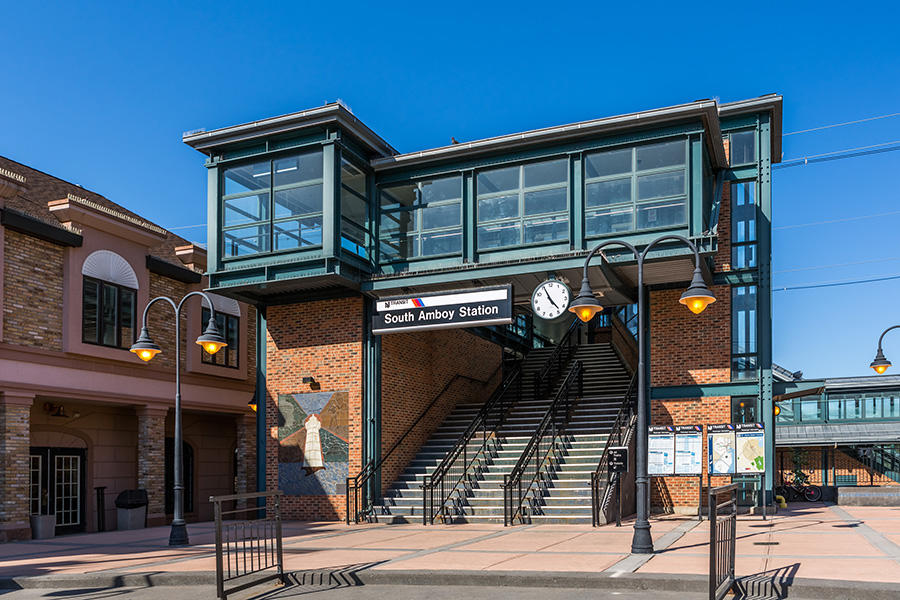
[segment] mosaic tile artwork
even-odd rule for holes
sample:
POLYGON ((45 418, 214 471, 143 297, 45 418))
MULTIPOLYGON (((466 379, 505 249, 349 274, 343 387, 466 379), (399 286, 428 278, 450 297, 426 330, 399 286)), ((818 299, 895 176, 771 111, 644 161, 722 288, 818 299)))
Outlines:
POLYGON ((349 434, 348 415, 349 391, 284 394, 278 396, 279 419, 278 426, 279 454, 279 487, 286 495, 335 495, 343 493, 349 470, 349 434))

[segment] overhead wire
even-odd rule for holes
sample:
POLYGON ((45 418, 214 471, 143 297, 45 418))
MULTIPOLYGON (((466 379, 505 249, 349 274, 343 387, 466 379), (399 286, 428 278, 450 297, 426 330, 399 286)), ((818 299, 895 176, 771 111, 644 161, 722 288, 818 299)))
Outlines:
POLYGON ((820 126, 786 133, 782 133, 782 137, 817 131, 839 127, 873 121, 888 118, 900 116, 900 112, 881 115, 849 121, 820 126))

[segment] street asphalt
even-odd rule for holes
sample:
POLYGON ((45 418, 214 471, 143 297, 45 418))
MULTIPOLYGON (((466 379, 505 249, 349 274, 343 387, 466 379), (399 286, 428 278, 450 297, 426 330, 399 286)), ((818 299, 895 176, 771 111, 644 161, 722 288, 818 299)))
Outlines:
MULTIPOLYGON (((287 598, 308 598, 312 600, 417 600, 425 598, 429 600, 497 600, 508 598, 519 600, 556 600, 593 599, 640 600, 650 598, 657 600, 683 600, 693 598, 704 598, 703 594, 687 594, 680 592, 593 590, 558 588, 487 587, 473 586, 423 586, 369 585, 328 589, 320 587, 298 586, 276 590, 271 588, 267 591, 257 589, 228 597, 234 600, 279 600, 287 598)), ((181 600, 213 600, 215 596, 214 590, 205 586, 168 587, 118 588, 98 590, 47 590, 35 589, 11 591, 0 590, 0 600, 181 600)))

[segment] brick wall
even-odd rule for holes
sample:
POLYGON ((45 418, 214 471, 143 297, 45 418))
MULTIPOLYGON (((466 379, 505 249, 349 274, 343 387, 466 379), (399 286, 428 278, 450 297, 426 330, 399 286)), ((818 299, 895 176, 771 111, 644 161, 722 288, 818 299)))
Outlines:
POLYGON ((390 486, 423 444, 459 401, 484 401, 498 383, 502 351, 500 347, 460 329, 385 335, 382 340, 382 452, 389 450, 435 397, 449 383, 441 398, 428 412, 421 422, 386 461, 382 468, 382 491, 390 486))
POLYGON ((802 469, 809 478, 809 482, 816 485, 824 485, 823 468, 827 468, 827 479, 829 487, 835 485, 835 476, 856 476, 857 485, 896 486, 900 483, 873 470, 855 457, 835 448, 826 448, 827 458, 823 457, 823 447, 803 447, 799 448, 778 448, 776 454, 775 471, 775 484, 779 485, 784 480, 791 481, 794 467, 794 450, 803 453, 798 457, 802 469))
MULTIPOLYGON (((175 363, 175 312, 168 306, 158 302, 151 309, 148 314, 148 327, 154 340, 163 350, 152 360, 155 366, 160 367, 173 368, 175 363)), ((188 286, 181 282, 150 272, 150 282, 149 297, 166 296, 178 303, 188 290, 188 286)), ((181 339, 181 365, 185 369, 186 361, 185 351, 187 347, 185 318, 179 323, 181 339)), ((138 333, 140 330, 140 312, 138 318, 138 333)))
POLYGON ((137 418, 137 487, 148 491, 147 521, 150 526, 165 524, 164 496, 165 492, 165 424, 167 411, 159 409, 155 410, 139 410, 137 418))
POLYGON ((63 281, 64 249, 54 244, 10 230, 5 229, 3 305, 3 340, 7 343, 57 350, 62 350, 63 281))
POLYGON ((0 465, 2 469, 0 476, 0 542, 14 540, 31 539, 29 519, 29 466, 30 426, 29 422, 30 406, 26 404, 7 403, 5 398, 0 401, 0 465))
MULTIPOLYGON (((354 475, 361 467, 361 446, 363 371, 363 298, 356 297, 269 307, 267 311, 267 374, 266 421, 269 425, 266 461, 267 490, 278 489, 278 452, 277 425, 279 416, 276 402, 279 394, 319 391, 349 391, 349 474, 354 475), (319 387, 314 389, 300 381, 303 375, 312 375, 319 387)), ((307 520, 340 520, 345 516, 345 495, 312 496, 285 496, 282 506, 283 518, 307 520)))

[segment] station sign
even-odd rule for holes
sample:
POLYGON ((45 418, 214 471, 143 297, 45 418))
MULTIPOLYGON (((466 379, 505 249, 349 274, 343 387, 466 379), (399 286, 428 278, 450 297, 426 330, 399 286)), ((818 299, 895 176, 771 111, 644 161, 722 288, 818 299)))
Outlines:
POLYGON ((624 473, 628 471, 628 447, 624 446, 619 447, 609 447, 608 463, 609 473, 624 473))
POLYGON ((498 286, 379 299, 376 303, 376 311, 372 318, 372 334, 384 334, 439 329, 471 327, 507 324, 512 323, 512 285, 498 286))

